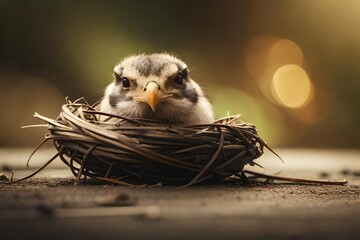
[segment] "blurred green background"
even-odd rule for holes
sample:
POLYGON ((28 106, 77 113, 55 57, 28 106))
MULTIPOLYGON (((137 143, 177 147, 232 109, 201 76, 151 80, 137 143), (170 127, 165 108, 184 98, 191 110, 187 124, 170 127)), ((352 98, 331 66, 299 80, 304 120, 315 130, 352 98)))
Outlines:
POLYGON ((56 117, 66 96, 75 99, 84 95, 91 103, 101 98, 104 89, 112 80, 112 67, 127 55, 139 53, 168 52, 174 54, 186 62, 191 70, 191 77, 205 89, 214 106, 217 117, 241 113, 244 121, 255 124, 261 136, 273 147, 315 147, 358 148, 360 144, 359 138, 360 98, 360 1, 313 0, 289 1, 280 0, 258 1, 166 1, 160 0, 96 1, 0 0, 0 101, 2 105, 0 123, 0 147, 36 146, 41 141, 47 129, 19 129, 24 125, 40 123, 31 116, 36 112, 51 117, 56 117))

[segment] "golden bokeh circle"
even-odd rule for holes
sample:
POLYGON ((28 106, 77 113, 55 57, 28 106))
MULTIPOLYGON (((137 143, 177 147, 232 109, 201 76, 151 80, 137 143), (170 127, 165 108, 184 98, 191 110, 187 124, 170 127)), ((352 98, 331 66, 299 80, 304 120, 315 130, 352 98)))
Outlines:
POLYGON ((272 94, 279 104, 285 107, 292 108, 300 108, 304 106, 308 103, 311 98, 313 94, 313 89, 311 81, 304 69, 297 65, 293 64, 289 64, 281 67, 274 73, 272 84, 272 94))

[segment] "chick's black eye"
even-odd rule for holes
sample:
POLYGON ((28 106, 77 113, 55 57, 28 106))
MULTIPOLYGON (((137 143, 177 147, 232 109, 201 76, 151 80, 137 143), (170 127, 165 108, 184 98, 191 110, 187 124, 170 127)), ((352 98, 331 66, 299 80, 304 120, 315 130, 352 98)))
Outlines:
POLYGON ((130 81, 126 78, 124 77, 122 80, 122 84, 123 88, 130 88, 130 81))
POLYGON ((182 85, 184 81, 184 79, 181 73, 179 73, 175 78, 175 83, 179 85, 182 85))

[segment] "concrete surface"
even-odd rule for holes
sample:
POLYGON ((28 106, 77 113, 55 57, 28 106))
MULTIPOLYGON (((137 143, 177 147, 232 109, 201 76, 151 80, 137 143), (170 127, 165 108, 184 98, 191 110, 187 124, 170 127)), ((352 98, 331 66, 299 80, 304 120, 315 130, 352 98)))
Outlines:
MULTIPOLYGON (((59 161, 51 165, 32 179, 10 185, 4 181, 0 182, 0 239, 22 239, 26 238, 55 239, 184 239, 202 238, 209 239, 262 239, 266 238, 283 239, 359 239, 360 229, 360 150, 320 150, 298 149, 281 149, 277 151, 285 161, 285 165, 268 153, 258 160, 265 168, 265 173, 273 174, 279 172, 283 176, 323 179, 348 179, 347 186, 331 186, 292 184, 279 182, 271 183, 255 183, 248 185, 234 185, 198 186, 177 190, 172 187, 124 187, 100 184, 90 181, 76 185, 70 171, 59 161)), ((20 169, 15 172, 15 179, 25 175, 32 171, 24 168, 30 149, 1 149, 0 154, 0 163, 7 178, 11 176, 10 168, 20 169)), ((50 149, 37 155, 31 165, 35 169, 50 156, 50 149)))

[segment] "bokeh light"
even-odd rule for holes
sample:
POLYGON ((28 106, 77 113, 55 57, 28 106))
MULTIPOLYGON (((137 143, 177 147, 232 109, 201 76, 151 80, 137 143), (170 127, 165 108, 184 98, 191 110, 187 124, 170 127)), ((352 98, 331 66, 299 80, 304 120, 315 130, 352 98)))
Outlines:
MULTIPOLYGON (((295 65, 302 66, 304 59, 303 51, 301 49, 298 44, 291 40, 287 39, 281 39, 275 36, 266 35, 256 37, 248 44, 245 56, 245 61, 246 69, 251 78, 255 80, 261 92, 265 97, 266 99, 274 104, 279 104, 279 100, 277 94, 273 94, 272 90, 273 86, 273 77, 277 70, 283 66, 291 64, 295 65)), ((283 106, 287 105, 281 104, 283 106)))
POLYGON ((302 68, 298 66, 293 64, 289 64, 281 67, 276 71, 273 78, 272 87, 272 92, 275 98, 278 102, 284 106, 291 108, 298 108, 302 107, 308 103, 312 94, 312 85, 310 80, 306 72, 302 68))
POLYGON ((271 65, 275 67, 278 67, 289 64, 294 64, 300 66, 302 66, 303 60, 303 53, 301 49, 295 42, 288 39, 281 39, 272 45, 270 49, 269 56, 269 60, 271 65))
POLYGON ((269 35, 262 36, 258 36, 252 39, 249 43, 246 48, 245 57, 245 66, 247 71, 252 78, 256 79, 263 74, 264 74, 269 66, 269 52, 272 46, 278 41, 277 37, 269 35))

